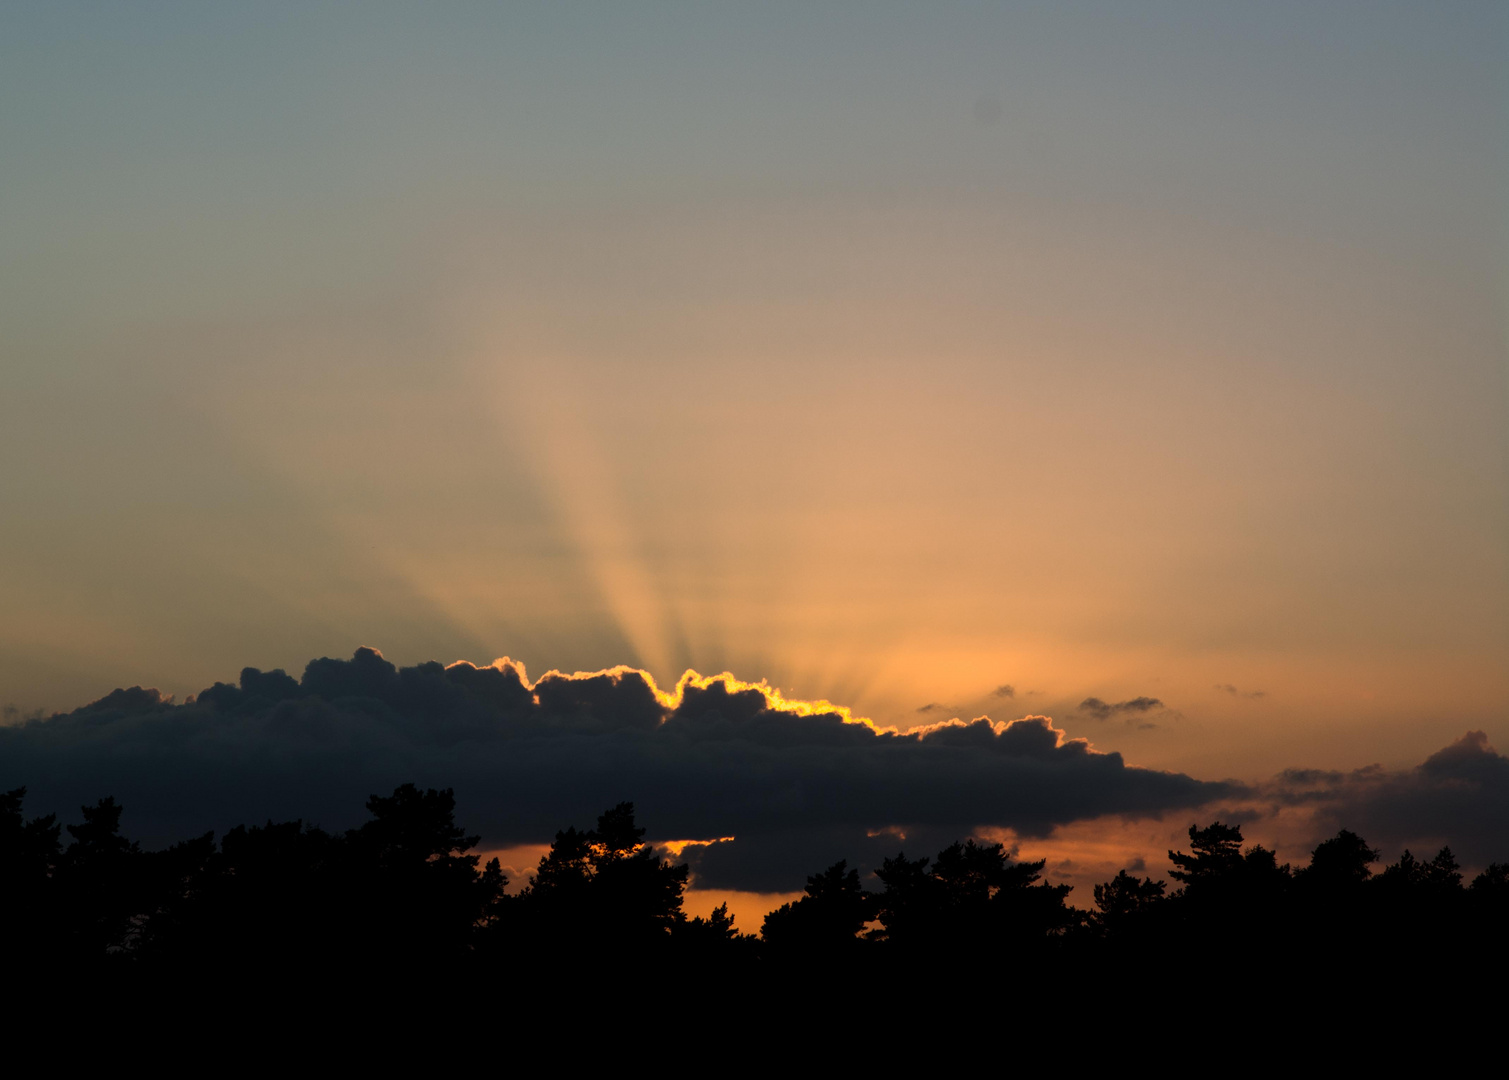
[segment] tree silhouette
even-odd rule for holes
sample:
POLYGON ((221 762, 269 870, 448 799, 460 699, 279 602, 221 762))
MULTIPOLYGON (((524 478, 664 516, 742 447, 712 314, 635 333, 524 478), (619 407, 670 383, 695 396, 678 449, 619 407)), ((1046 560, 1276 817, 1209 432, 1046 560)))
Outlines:
POLYGON ((65 827, 72 840, 60 858, 54 875, 60 897, 60 906, 67 922, 70 951, 80 958, 94 960, 129 949, 135 942, 145 901, 142 858, 139 846, 119 834, 122 809, 112 798, 104 798, 92 806, 81 807, 83 823, 65 827))
POLYGON ((1509 904, 1509 863, 1491 863, 1472 881, 1469 892, 1486 903, 1509 904))
POLYGON ((728 904, 725 902, 712 910, 706 919, 699 916, 685 922, 682 933, 688 936, 718 943, 734 941, 741 936, 734 926, 734 917, 729 914, 728 904))
POLYGON ((144 941, 146 952, 167 962, 200 966, 211 956, 216 964, 240 972, 289 964, 350 965, 369 943, 362 934, 365 922, 351 904, 355 890, 347 879, 342 839, 294 821, 232 828, 204 860, 200 873, 187 890, 149 922, 144 941))
POLYGON ((1239 903, 1245 906, 1272 904, 1293 877, 1289 865, 1277 865, 1275 853, 1259 845, 1243 850, 1241 828, 1215 822, 1202 829, 1194 825, 1189 826, 1192 855, 1169 850, 1168 857, 1174 867, 1169 876, 1184 886, 1180 893, 1187 902, 1218 904, 1239 903))
POLYGON ((1381 854, 1353 832, 1344 829, 1313 848, 1309 864, 1295 873, 1293 903, 1288 913, 1293 938, 1314 957, 1323 958, 1335 966, 1354 965, 1376 948, 1377 927, 1372 902, 1373 877, 1370 864, 1381 854))
POLYGON ((805 896, 767 914, 762 927, 762 937, 770 948, 780 954, 806 953, 817 954, 850 951, 860 944, 859 935, 873 914, 873 898, 861 888, 857 870, 847 868, 847 860, 841 860, 821 873, 807 877, 805 896))
POLYGON ((884 928, 878 936, 901 950, 956 952, 964 948, 1026 947, 1067 929, 1077 918, 1064 902, 1071 887, 1037 883, 1046 862, 1013 862, 1000 844, 981 844, 971 839, 948 846, 933 859, 908 860, 903 853, 885 861, 876 874, 886 888, 876 899, 876 917, 884 928))
POLYGON ((1188 887, 1198 887, 1205 884, 1225 881, 1234 876, 1241 862, 1241 849, 1242 835, 1239 827, 1224 825, 1218 821, 1203 829, 1191 824, 1188 831, 1193 855, 1169 851, 1168 858, 1175 869, 1170 872, 1170 877, 1188 887))
POLYGON ((1312 852, 1310 864, 1297 873, 1297 880, 1310 887, 1330 892, 1350 892, 1368 880, 1372 874, 1370 864, 1379 858, 1380 852, 1372 848, 1358 835, 1344 829, 1334 837, 1322 842, 1312 852))
POLYGON ((1462 891, 1462 876, 1459 865, 1449 847, 1443 847, 1429 862, 1421 862, 1406 848, 1397 862, 1386 867, 1378 877, 1378 885, 1389 897, 1402 901, 1424 902, 1432 900, 1440 901, 1462 891))
POLYGON ((632 952, 665 944, 673 928, 685 920, 680 907, 690 870, 661 859, 643 839, 645 830, 635 824, 633 803, 622 802, 599 816, 596 828, 583 833, 572 827, 560 832, 519 899, 520 913, 557 947, 597 953, 632 952))
POLYGON ((10 965, 30 965, 47 952, 57 931, 57 908, 53 877, 61 853, 60 828, 54 814, 25 821, 22 812, 26 791, 24 787, 0 793, 0 960, 10 965))
POLYGON ((339 975, 374 985, 497 988, 500 972, 519 973, 534 990, 602 987, 581 974, 601 970, 668 994, 693 992, 712 1002, 715 980, 758 989, 762 972, 789 983, 792 965, 825 964, 829 970, 948 988, 953 999, 1028 992, 1001 974, 1033 965, 1032 1000, 1077 978, 1164 972, 1183 986, 1228 985, 1237 972, 1242 991, 1260 996, 1298 988, 1336 996, 1382 986, 1443 986, 1478 968, 1495 971, 1509 952, 1509 863, 1492 863, 1464 889, 1462 868, 1449 847, 1424 862, 1408 851, 1375 875, 1378 851, 1347 829, 1317 845, 1296 873, 1262 846, 1243 847, 1240 827, 1219 822, 1190 828, 1190 852, 1169 852, 1178 891, 1124 871, 1093 888, 1093 913, 1067 906, 1068 887, 1042 882, 1043 861, 1015 862, 1001 845, 961 840, 930 858, 891 857, 875 872, 883 890, 869 893, 845 860, 807 878, 804 896, 765 917, 762 940, 738 933, 726 904, 691 920, 681 910, 689 871, 658 856, 627 802, 606 810, 591 830, 563 829, 519 896, 509 899, 497 860, 479 866, 477 839, 456 823, 454 792, 405 785, 368 801, 369 821, 339 835, 297 821, 231 828, 217 844, 212 833, 146 852, 121 834, 122 808, 109 798, 81 809, 82 820, 63 829, 52 816, 24 819, 24 788, 0 793, 0 957, 16 972, 175 971, 188 983, 268 989, 290 975, 339 975))
POLYGON ((745 969, 757 960, 761 943, 759 937, 739 932, 726 902, 714 908, 706 919, 700 916, 681 921, 673 928, 672 937, 679 957, 701 966, 735 965, 745 969))
POLYGON ((507 883, 495 858, 479 873, 479 857, 466 853, 478 844, 478 836, 468 836, 454 821, 455 800, 452 789, 421 791, 411 784, 403 784, 389 797, 372 796, 366 805, 373 819, 348 834, 344 861, 364 902, 359 909, 368 947, 398 959, 415 960, 462 956, 470 947, 477 929, 494 917, 507 883))
POLYGON ((1490 956, 1496 954, 1501 957, 1509 950, 1509 911, 1509 863, 1492 863, 1475 878, 1467 892, 1472 925, 1481 929, 1483 951, 1490 956))
POLYGON ((1102 933, 1110 935, 1127 935, 1145 923, 1150 913, 1164 900, 1166 883, 1149 878, 1139 878, 1129 874, 1123 868, 1111 881, 1093 886, 1093 897, 1097 910, 1093 923, 1102 933))
POLYGON ((1240 827, 1215 822, 1204 828, 1189 826, 1192 854, 1170 851, 1171 877, 1183 886, 1170 898, 1169 925, 1163 932, 1182 944, 1190 970, 1210 975, 1237 961, 1255 963, 1262 955, 1270 955, 1292 934, 1289 902, 1293 875, 1288 865, 1278 865, 1274 852, 1257 844, 1243 851, 1240 827))

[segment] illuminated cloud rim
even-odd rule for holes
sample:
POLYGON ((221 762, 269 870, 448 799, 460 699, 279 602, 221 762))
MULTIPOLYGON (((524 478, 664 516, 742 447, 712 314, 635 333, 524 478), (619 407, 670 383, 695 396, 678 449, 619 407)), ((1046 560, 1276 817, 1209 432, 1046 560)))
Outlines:
POLYGON ((1062 824, 1105 815, 1154 816, 1239 793, 1236 785, 1127 766, 1119 754, 1097 752, 1083 739, 1068 739, 1046 717, 942 722, 904 733, 882 728, 831 703, 790 700, 768 685, 688 672, 668 694, 645 672, 625 667, 591 673, 549 673, 531 684, 522 665, 506 658, 486 667, 432 662, 399 669, 374 650, 361 648, 350 660, 313 659, 300 678, 245 668, 237 685, 219 683, 181 705, 139 686, 114 692, 74 712, 0 728, 0 787, 28 786, 28 812, 57 812, 71 821, 79 805, 109 793, 126 805, 126 828, 147 843, 163 843, 248 820, 304 818, 334 829, 354 824, 367 797, 406 781, 456 789, 459 819, 492 846, 544 842, 566 823, 589 824, 605 806, 631 799, 654 837, 738 839, 685 849, 704 886, 790 888, 827 861, 893 854, 900 831, 921 849, 993 825, 1040 837, 1062 824))

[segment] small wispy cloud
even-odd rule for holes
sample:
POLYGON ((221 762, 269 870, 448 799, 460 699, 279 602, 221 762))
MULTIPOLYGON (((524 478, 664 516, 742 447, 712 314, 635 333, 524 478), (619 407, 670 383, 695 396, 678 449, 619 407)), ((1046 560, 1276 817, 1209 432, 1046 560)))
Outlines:
POLYGON ((1140 696, 1135 698, 1113 703, 1109 703, 1097 697, 1086 698, 1078 705, 1078 711, 1088 714, 1098 720, 1105 720, 1118 716, 1123 716, 1129 719, 1146 714, 1151 711, 1165 708, 1164 704, 1159 698, 1140 696))
POLYGON ((1243 691, 1231 684, 1216 684, 1215 689, 1231 696, 1252 700, 1262 699, 1269 695, 1265 691, 1261 690, 1243 691))

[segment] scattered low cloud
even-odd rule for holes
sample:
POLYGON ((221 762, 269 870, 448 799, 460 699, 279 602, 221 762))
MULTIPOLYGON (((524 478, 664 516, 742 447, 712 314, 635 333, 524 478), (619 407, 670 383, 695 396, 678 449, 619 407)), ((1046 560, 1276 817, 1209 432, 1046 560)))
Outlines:
POLYGON ((1243 691, 1231 684, 1216 684, 1215 689, 1231 696, 1251 700, 1259 700, 1268 696, 1266 691, 1261 690, 1243 691))
POLYGON ((1016 695, 1016 688, 1011 684, 1002 684, 993 691, 992 696, 997 698, 1008 699, 1013 699, 1016 695))
POLYGON ((1108 703, 1096 697, 1085 698, 1078 706, 1078 711, 1088 714, 1098 720, 1105 720, 1120 716, 1129 719, 1142 716, 1152 711, 1165 709, 1165 705, 1160 699, 1145 696, 1114 703, 1108 703))

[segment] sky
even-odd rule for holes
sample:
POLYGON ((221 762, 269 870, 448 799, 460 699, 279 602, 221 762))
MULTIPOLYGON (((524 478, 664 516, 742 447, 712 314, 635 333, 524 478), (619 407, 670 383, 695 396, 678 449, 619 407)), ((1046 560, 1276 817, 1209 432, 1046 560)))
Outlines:
POLYGON ((1472 732, 1509 746, 1509 374, 1504 320, 1509 14, 1494 4, 1145 4, 7 4, 0 17, 0 699, 24 714, 70 710, 132 684, 185 698, 220 680, 375 648, 396 665, 512 658, 533 674, 641 668, 668 689, 690 668, 838 704, 884 728, 1036 716, 1137 768, 1256 786, 1289 769, 1410 771, 1472 732))

